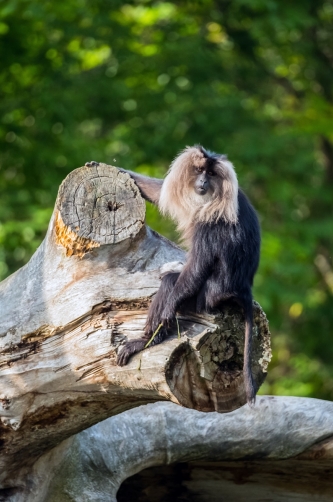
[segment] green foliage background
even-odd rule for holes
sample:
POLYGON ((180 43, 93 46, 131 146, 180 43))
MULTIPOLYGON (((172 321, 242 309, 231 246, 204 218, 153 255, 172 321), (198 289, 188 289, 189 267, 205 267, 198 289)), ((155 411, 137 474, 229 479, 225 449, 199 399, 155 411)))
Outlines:
MULTIPOLYGON (((69 172, 89 160, 102 161, 156 176, 163 176, 172 158, 185 146, 200 143, 210 149, 227 154, 235 164, 240 183, 259 212, 263 234, 261 265, 255 283, 255 296, 267 313, 272 331, 274 356, 263 392, 333 399, 333 271, 332 267, 333 125, 333 0, 304 0, 300 3, 284 0, 208 0, 185 2, 74 0, 70 1, 2 0, 0 4, 0 222, 0 273, 2 279, 26 263, 44 236, 60 183, 69 172)), ((172 239, 176 238, 174 227, 149 206, 148 221, 151 226, 172 239)))

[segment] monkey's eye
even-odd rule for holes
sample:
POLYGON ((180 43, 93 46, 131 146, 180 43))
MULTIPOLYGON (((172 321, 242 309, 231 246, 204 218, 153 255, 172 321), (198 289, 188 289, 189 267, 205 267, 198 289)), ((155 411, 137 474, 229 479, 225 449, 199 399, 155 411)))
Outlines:
POLYGON ((213 171, 211 170, 207 172, 208 176, 214 176, 217 174, 213 171))
POLYGON ((198 173, 202 173, 203 171, 204 170, 200 167, 195 167, 195 171, 198 173))

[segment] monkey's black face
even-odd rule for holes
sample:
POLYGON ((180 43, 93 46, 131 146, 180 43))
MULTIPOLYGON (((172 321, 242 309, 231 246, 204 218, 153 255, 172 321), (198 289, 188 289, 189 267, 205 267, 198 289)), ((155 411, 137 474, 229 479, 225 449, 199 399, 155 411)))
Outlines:
POLYGON ((197 195, 205 195, 208 193, 213 193, 214 189, 214 178, 216 174, 212 166, 205 167, 194 167, 194 174, 195 178, 194 183, 194 189, 197 195))

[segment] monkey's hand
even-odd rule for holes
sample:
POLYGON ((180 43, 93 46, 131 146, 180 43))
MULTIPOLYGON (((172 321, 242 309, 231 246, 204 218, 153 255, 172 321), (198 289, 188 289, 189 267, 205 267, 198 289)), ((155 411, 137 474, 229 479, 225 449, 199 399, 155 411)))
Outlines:
POLYGON ((136 339, 128 342, 122 347, 118 353, 117 357, 117 361, 116 361, 118 366, 125 366, 131 356, 132 355, 143 350, 144 349, 148 339, 142 338, 139 339, 136 339))
POLYGON ((122 366, 126 365, 130 357, 134 354, 141 351, 146 348, 161 343, 168 333, 164 327, 157 324, 155 329, 150 331, 146 331, 145 335, 141 338, 130 341, 125 344, 119 351, 117 357, 117 365, 122 366))
POLYGON ((160 321, 163 325, 163 326, 167 328, 170 327, 170 326, 175 319, 176 315, 176 311, 172 306, 168 305, 166 305, 163 310, 161 315, 161 319, 160 321))

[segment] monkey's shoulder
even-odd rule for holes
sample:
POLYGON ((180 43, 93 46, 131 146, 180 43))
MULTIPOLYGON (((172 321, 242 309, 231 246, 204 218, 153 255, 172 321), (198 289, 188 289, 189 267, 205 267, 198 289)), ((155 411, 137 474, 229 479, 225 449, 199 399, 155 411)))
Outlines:
POLYGON ((256 212, 253 206, 248 197, 244 192, 243 190, 239 188, 238 191, 238 201, 239 211, 241 212, 245 212, 254 213, 256 216, 256 212))
POLYGON ((231 223, 221 218, 216 221, 208 222, 200 222, 195 229, 193 242, 195 250, 204 250, 204 254, 217 254, 217 255, 243 252, 245 249, 249 254, 257 255, 260 247, 260 228, 258 218, 255 210, 247 197, 243 192, 239 190, 238 199, 238 219, 237 223, 231 223))

